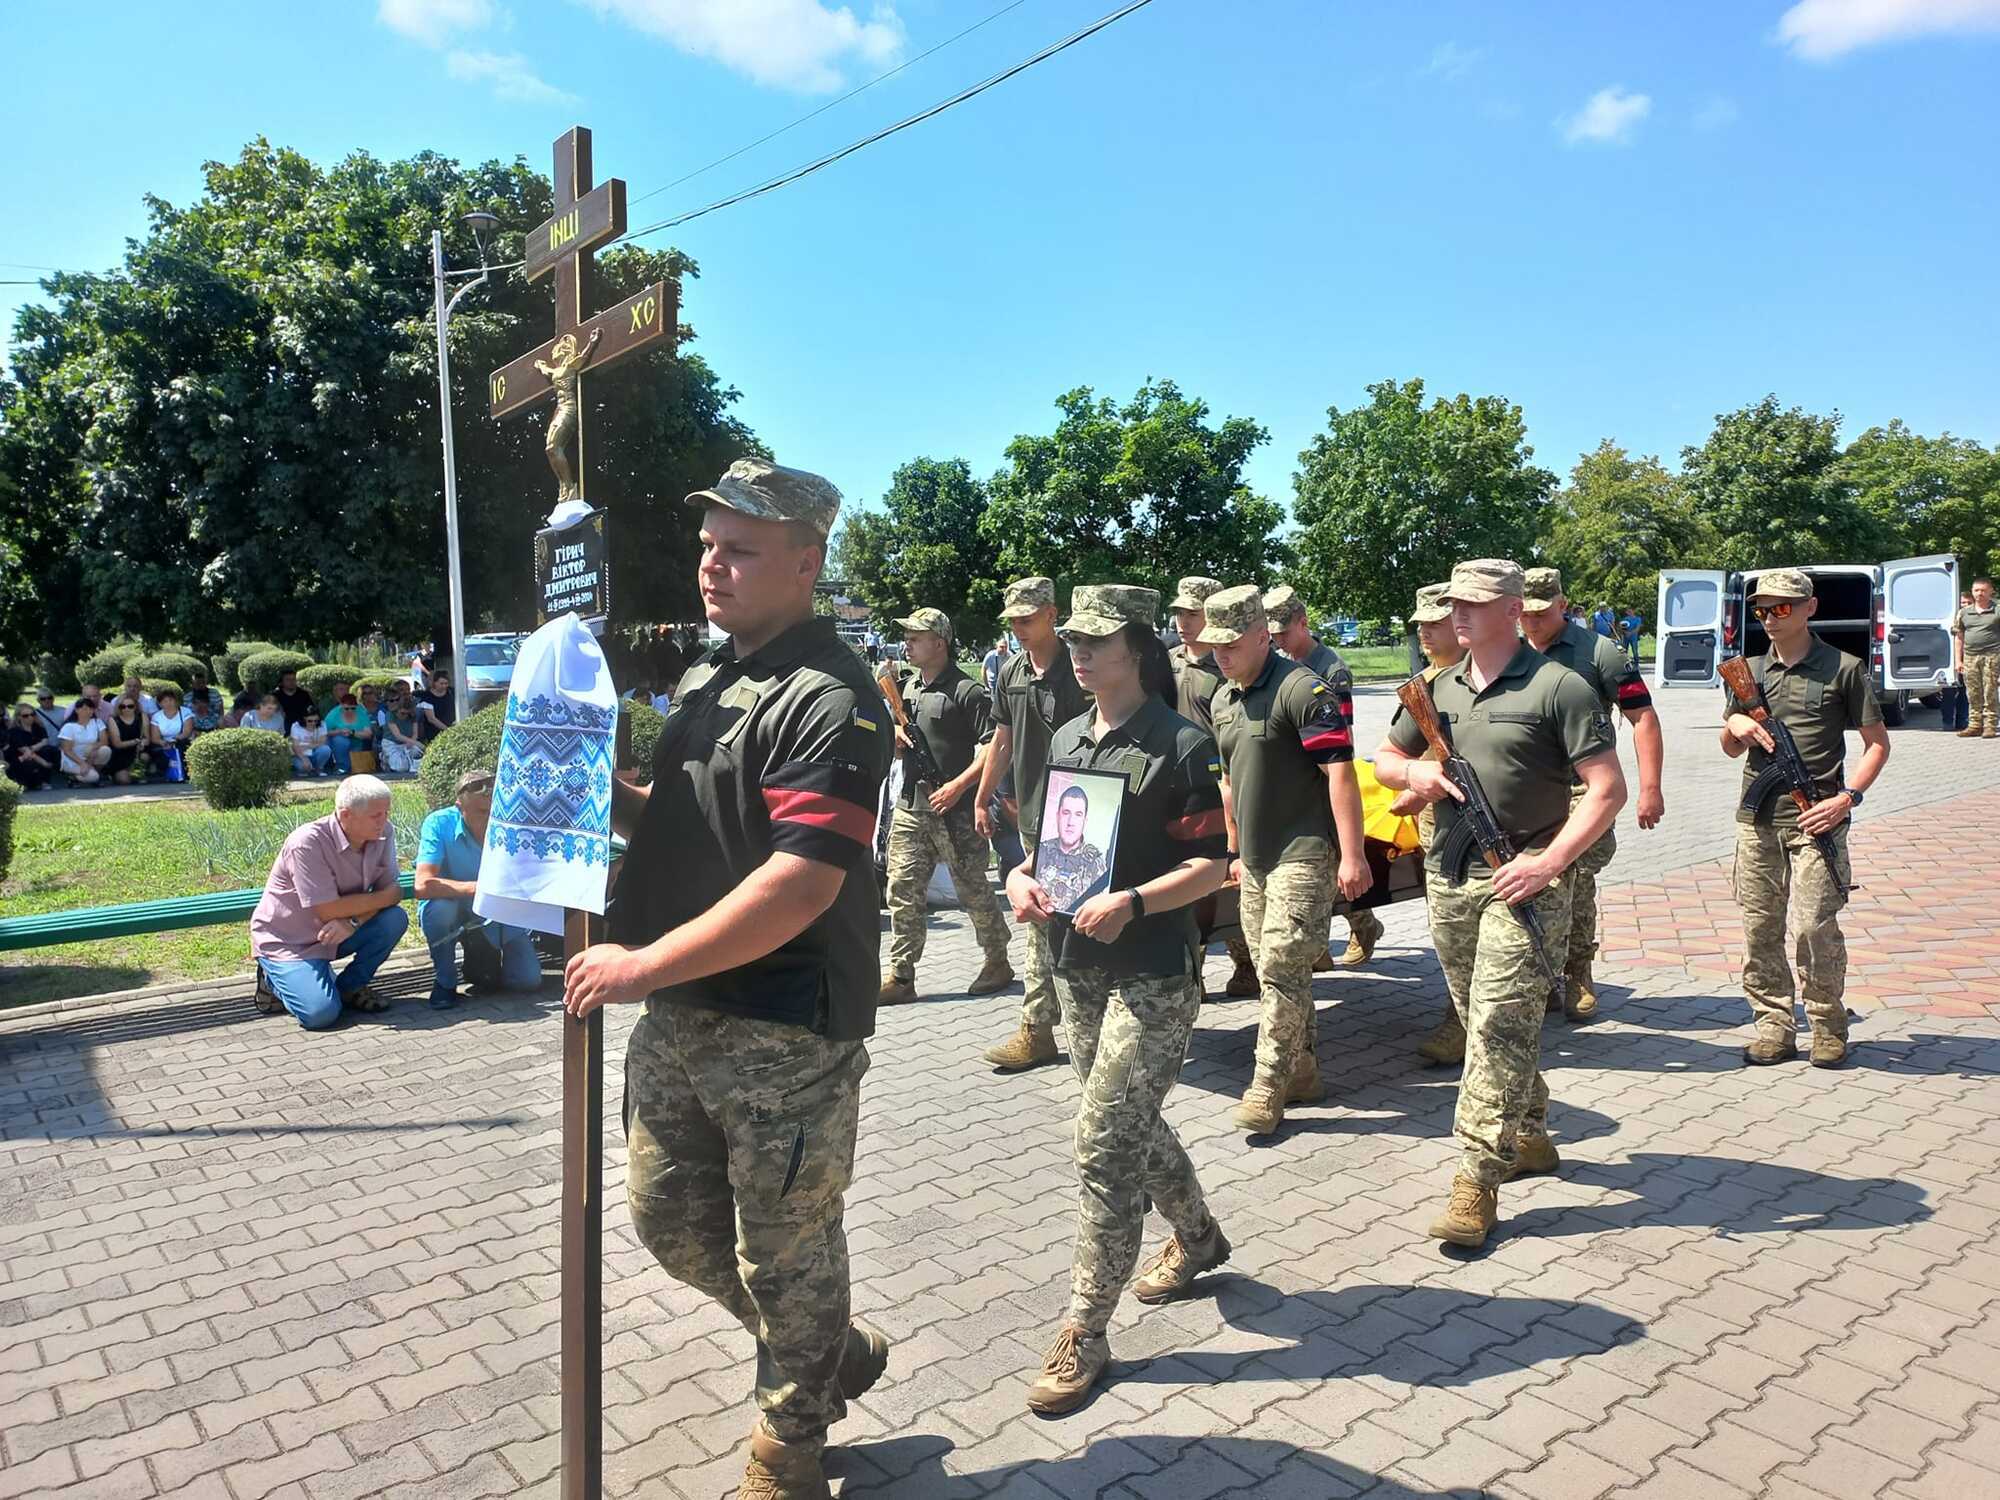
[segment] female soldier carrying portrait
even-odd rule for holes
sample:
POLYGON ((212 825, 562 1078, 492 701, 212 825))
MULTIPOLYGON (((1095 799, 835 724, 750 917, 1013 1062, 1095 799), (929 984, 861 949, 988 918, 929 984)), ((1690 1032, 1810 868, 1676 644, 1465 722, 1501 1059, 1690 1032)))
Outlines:
POLYGON ((1161 1115, 1162 1102, 1179 1076, 1202 997, 1193 903, 1221 886, 1228 851, 1213 741, 1170 707, 1175 684, 1153 627, 1159 594, 1136 586, 1078 586, 1064 630, 1079 683, 1095 696, 1095 708, 1058 729, 1050 748, 1049 766, 1118 774, 1126 778, 1107 890, 1085 900, 1073 917, 1061 914, 1027 862, 1009 874, 1008 895, 1018 920, 1046 924, 1069 1051, 1083 1085, 1075 1131, 1075 1156, 1081 1190, 1069 1312, 1027 1397, 1032 1411, 1055 1415, 1080 1407, 1110 1361, 1107 1326, 1140 1256, 1147 1195, 1175 1232, 1132 1286, 1141 1302, 1168 1301, 1230 1254, 1185 1151, 1161 1115))

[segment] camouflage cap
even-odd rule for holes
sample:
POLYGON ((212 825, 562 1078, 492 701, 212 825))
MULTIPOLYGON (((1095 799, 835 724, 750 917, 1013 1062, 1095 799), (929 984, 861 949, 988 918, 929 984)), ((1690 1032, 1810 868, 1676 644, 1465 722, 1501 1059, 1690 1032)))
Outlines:
POLYGON ((1196 575, 1178 579, 1176 596, 1167 607, 1171 610, 1202 610, 1207 599, 1225 587, 1219 579, 1196 575))
POLYGON ((1766 597, 1776 599, 1802 599, 1814 597, 1815 592, 1813 581, 1800 569, 1782 568, 1762 572, 1750 587, 1750 598, 1766 597))
POLYGON ((1436 583, 1421 587, 1416 593, 1415 604, 1410 617, 1412 623, 1433 623, 1449 619, 1452 612, 1450 602, 1445 598, 1450 585, 1443 583, 1436 583))
POLYGON ((1070 618, 1059 627, 1062 633, 1092 637, 1105 637, 1116 633, 1128 623, 1151 628, 1157 617, 1160 596, 1158 590, 1132 585, 1103 584, 1077 586, 1072 593, 1070 618))
POLYGON ((1560 571, 1551 567, 1537 567, 1525 571, 1523 586, 1523 610, 1530 612, 1540 612, 1547 609, 1557 597, 1563 596, 1564 591, 1560 571))
POLYGON ((1221 590, 1208 598, 1204 605, 1205 626, 1198 636, 1199 643, 1213 645, 1232 644, 1248 632, 1266 624, 1267 618, 1260 590, 1254 585, 1242 585, 1221 590))
POLYGON ((1039 576, 1030 576, 1010 583, 1005 592, 1005 603, 1001 613, 1003 618, 1012 619, 1028 616, 1045 607, 1053 606, 1056 602, 1055 586, 1053 580, 1039 576))
POLYGON ((1518 564, 1506 559, 1477 559, 1455 565, 1443 599, 1452 602, 1481 603, 1507 597, 1522 598, 1524 590, 1524 574, 1518 564))
POLYGON ((950 642, 953 638, 951 619, 942 611, 928 606, 917 610, 908 618, 896 618, 895 622, 907 632, 928 632, 936 634, 950 642))
POLYGON ((801 522, 813 528, 823 538, 830 532, 841 503, 841 493, 828 479, 807 471, 780 466, 760 458, 742 458, 734 461, 713 487, 686 495, 687 503, 718 504, 762 520, 801 522))
POLYGON ((1304 615, 1306 611, 1304 604, 1290 585, 1280 585, 1262 595, 1262 605, 1268 621, 1274 624, 1288 623, 1295 615, 1304 615))

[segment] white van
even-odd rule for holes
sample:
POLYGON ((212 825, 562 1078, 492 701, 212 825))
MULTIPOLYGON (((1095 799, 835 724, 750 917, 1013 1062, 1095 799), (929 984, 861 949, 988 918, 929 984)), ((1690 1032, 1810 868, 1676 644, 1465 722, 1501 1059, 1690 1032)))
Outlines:
MULTIPOLYGON (((1800 568, 1812 579, 1819 602, 1812 629, 1829 644, 1869 665, 1886 724, 1903 724, 1912 700, 1935 694, 1956 683, 1950 630, 1958 604, 1958 566, 1953 556, 1936 555, 1869 565, 1820 565, 1800 568)), ((1763 654, 1768 640, 1762 626, 1748 616, 1746 601, 1762 571, 1664 570, 1659 575, 1655 688, 1719 687, 1718 663, 1730 656, 1763 654)))

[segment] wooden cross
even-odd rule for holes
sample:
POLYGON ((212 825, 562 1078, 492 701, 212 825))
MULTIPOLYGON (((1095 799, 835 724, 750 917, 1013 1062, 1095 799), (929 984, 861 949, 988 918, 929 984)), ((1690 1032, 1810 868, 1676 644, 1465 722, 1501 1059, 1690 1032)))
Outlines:
MULTIPOLYGON (((586 475, 581 371, 597 371, 676 333, 678 310, 667 283, 659 282, 592 318, 584 310, 593 299, 593 247, 625 232, 625 184, 616 178, 593 188, 590 131, 575 126, 554 143, 554 216, 526 237, 524 273, 530 281, 555 273, 555 336, 490 375, 491 416, 501 418, 557 394, 548 447, 563 496, 582 500, 586 475), (572 373, 569 392, 558 391, 557 377, 572 373)), ((561 1262, 561 1493, 564 1500, 599 1500, 602 1474, 601 1406, 603 1133, 602 1128, 603 1016, 601 1009, 580 1023, 564 1025, 563 1052, 561 1262)), ((565 913, 564 962, 604 938, 604 919, 573 908, 565 913)), ((621 711, 613 763, 622 771, 629 765, 628 723, 621 711)))

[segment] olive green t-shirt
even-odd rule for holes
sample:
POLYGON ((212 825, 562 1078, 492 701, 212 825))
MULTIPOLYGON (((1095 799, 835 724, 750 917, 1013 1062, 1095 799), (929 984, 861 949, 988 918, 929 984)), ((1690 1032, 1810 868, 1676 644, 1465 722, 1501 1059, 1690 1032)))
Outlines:
POLYGON ((1038 676, 1026 649, 1013 653, 998 674, 994 707, 1000 723, 1010 729, 1012 765, 1020 829, 1024 842, 1031 843, 1038 839, 1050 744, 1056 730, 1090 709, 1091 697, 1078 684, 1067 645, 1059 644, 1046 671, 1038 676))
POLYGON ((1212 698, 1224 681, 1214 663, 1212 653, 1195 659, 1184 644, 1173 647, 1169 655, 1178 690, 1178 710, 1181 716, 1207 731, 1213 731, 1212 698))
MULTIPOLYGON (((1439 672, 1430 682, 1431 695, 1453 747, 1473 768, 1503 827, 1520 853, 1547 846, 1568 818, 1575 765, 1616 748, 1610 713, 1583 678, 1521 641, 1505 669, 1481 691, 1470 682, 1471 656, 1439 672)), ((1459 802, 1449 798, 1436 803, 1434 833, 1426 857, 1429 872, 1443 876, 1440 854, 1462 815, 1459 802)), ((1391 745, 1415 758, 1429 748, 1414 720, 1399 706, 1388 731, 1391 745)), ((1473 878, 1490 878, 1490 869, 1476 856, 1468 867, 1473 878)))
POLYGON ((1983 611, 1974 606, 1961 607, 1955 617, 1954 632, 1964 635, 1964 652, 1969 655, 1981 655, 2000 652, 2000 601, 1983 611))
MULTIPOLYGON (((1842 784, 1846 731, 1882 721, 1868 669, 1856 658, 1839 651, 1814 635, 1811 646, 1800 662, 1788 667, 1769 654, 1751 660, 1752 673, 1762 685, 1766 708, 1790 730, 1805 763, 1825 798, 1842 784)), ((1769 797, 1758 811, 1738 807, 1737 821, 1797 824, 1797 805, 1782 793, 1769 797)), ((1745 791, 1773 758, 1754 743, 1748 751, 1743 784, 1745 791)), ((1726 691, 1725 713, 1749 712, 1750 706, 1726 691)))
MULTIPOLYGON (((979 745, 990 736, 991 701, 980 685, 953 664, 946 667, 933 684, 925 684, 921 676, 912 677, 904 688, 904 703, 914 728, 921 733, 945 778, 956 778, 968 768, 979 745)), ((907 768, 899 804, 907 808, 918 808, 918 780, 907 768)), ((950 815, 971 818, 973 798, 966 795, 952 809, 950 815)))
MULTIPOLYGON (((1643 677, 1625 650, 1609 638, 1602 636, 1572 620, 1542 653, 1582 677, 1606 710, 1636 710, 1653 706, 1643 677)), ((1615 738, 1616 713, 1609 715, 1615 738)))
POLYGON ((1272 649, 1257 680, 1246 688, 1226 682, 1213 699, 1216 739, 1230 792, 1239 839, 1238 853, 1247 868, 1261 875, 1283 863, 1324 856, 1338 849, 1323 765, 1353 761, 1352 729, 1331 687, 1311 670, 1272 649))

